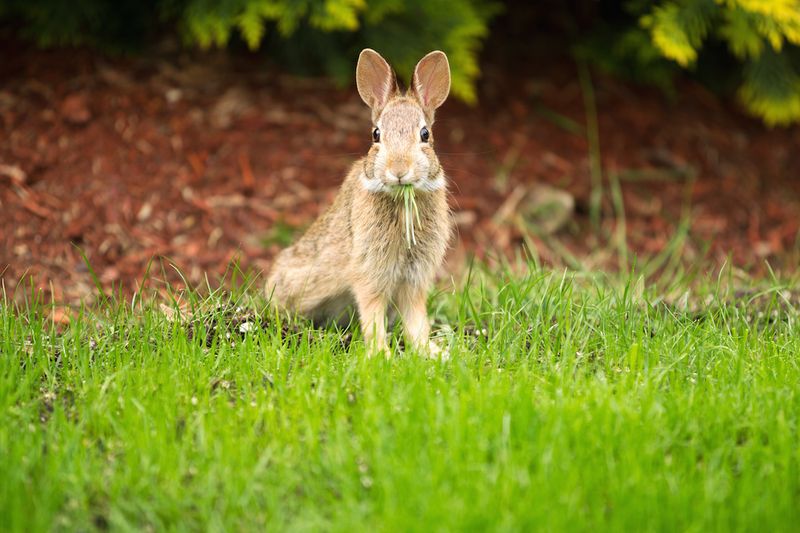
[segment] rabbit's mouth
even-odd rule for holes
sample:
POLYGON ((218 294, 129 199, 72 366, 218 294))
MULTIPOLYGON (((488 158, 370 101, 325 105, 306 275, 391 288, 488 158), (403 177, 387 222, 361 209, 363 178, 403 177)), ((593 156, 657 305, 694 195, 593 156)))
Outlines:
POLYGON ((398 175, 392 172, 387 170, 382 180, 385 185, 390 187, 415 186, 418 181, 416 174, 413 170, 410 170, 398 175))
POLYGON ((410 176, 401 180, 392 182, 383 181, 390 191, 396 191, 405 188, 412 188, 418 193, 430 193, 446 188, 446 179, 444 173, 440 170, 436 175, 432 176, 425 175, 419 176, 410 176))
POLYGON ((360 179, 361 184, 366 191, 374 193, 382 193, 392 195, 405 188, 412 188, 421 193, 425 193, 437 191, 445 186, 444 174, 438 175, 433 179, 426 177, 415 175, 410 173, 399 179, 393 175, 391 176, 386 175, 370 177, 367 173, 362 173, 360 179))
POLYGON ((396 199, 401 198, 405 194, 413 193, 416 191, 416 187, 412 184, 406 184, 402 185, 396 185, 387 187, 387 191, 389 195, 396 199))
POLYGON ((426 188, 422 180, 415 180, 412 182, 383 182, 383 191, 391 195, 396 195, 403 192, 403 191, 412 190, 416 192, 428 192, 428 188, 426 188))

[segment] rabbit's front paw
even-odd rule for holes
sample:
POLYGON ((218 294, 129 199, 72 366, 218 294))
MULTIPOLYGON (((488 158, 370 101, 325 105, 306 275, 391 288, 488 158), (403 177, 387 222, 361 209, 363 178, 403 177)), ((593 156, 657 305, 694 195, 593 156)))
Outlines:
POLYGON ((443 361, 449 360, 450 356, 449 347, 445 346, 444 348, 440 347, 433 339, 427 341, 426 345, 424 345, 420 351, 421 354, 431 359, 437 359, 443 361))
POLYGON ((369 343, 367 347, 367 357, 371 358, 375 356, 382 355, 388 359, 392 357, 391 351, 387 343, 381 343, 383 344, 376 343, 369 343))

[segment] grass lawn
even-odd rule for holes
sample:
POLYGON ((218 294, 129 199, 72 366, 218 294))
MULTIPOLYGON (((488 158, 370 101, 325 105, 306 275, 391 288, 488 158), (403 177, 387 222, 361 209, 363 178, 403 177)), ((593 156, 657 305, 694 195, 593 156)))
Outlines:
MULTIPOLYGON (((409 354, 391 359, 366 359, 356 330, 351 346, 343 347, 341 333, 281 326, 270 316, 242 318, 220 294, 191 302, 198 308, 191 327, 151 305, 109 304, 75 318, 65 330, 56 334, 43 306, 0 305, 0 529, 25 531, 106 529, 123 530, 548 530, 796 530, 800 525, 800 329, 796 305, 787 302, 779 284, 734 300, 712 282, 696 288, 696 301, 707 303, 697 312, 661 302, 657 293, 638 284, 536 271, 523 279, 503 274, 474 274, 466 289, 432 296, 430 306, 452 357, 443 363, 409 354)), ((264 308, 245 294, 240 303, 248 309, 264 308)))

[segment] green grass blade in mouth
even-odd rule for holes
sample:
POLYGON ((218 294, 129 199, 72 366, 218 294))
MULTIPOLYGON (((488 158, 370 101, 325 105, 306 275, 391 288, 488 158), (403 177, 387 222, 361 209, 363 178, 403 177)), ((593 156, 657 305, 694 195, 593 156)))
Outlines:
POLYGON ((415 199, 415 190, 413 185, 402 185, 397 187, 394 194, 395 200, 399 201, 402 196, 403 206, 403 220, 407 244, 409 249, 412 245, 416 245, 415 224, 420 225, 420 220, 419 211, 415 199))

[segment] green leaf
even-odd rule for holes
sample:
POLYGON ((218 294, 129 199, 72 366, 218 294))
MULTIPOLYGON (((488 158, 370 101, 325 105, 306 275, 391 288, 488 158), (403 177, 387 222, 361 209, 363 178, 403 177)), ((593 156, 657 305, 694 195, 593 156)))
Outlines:
POLYGON ((671 2, 655 7, 651 14, 642 17, 641 24, 650 30, 654 44, 660 49, 664 56, 675 61, 685 68, 696 61, 698 50, 702 45, 717 9, 714 3, 701 0, 681 3, 671 2))
POLYGON ((768 48, 760 57, 747 63, 745 67, 745 81, 739 91, 739 95, 745 106, 750 112, 760 117, 769 125, 786 125, 800 121, 800 76, 790 63, 786 55, 777 53, 768 48))
POLYGON ((253 50, 257 49, 265 33, 265 26, 257 4, 251 3, 239 18, 237 24, 244 39, 250 49, 253 50))
POLYGON ((753 59, 759 57, 764 49, 764 41, 757 25, 757 19, 751 14, 739 8, 725 9, 724 16, 725 21, 719 30, 719 35, 727 41, 729 49, 737 58, 744 59, 750 58, 753 59))

